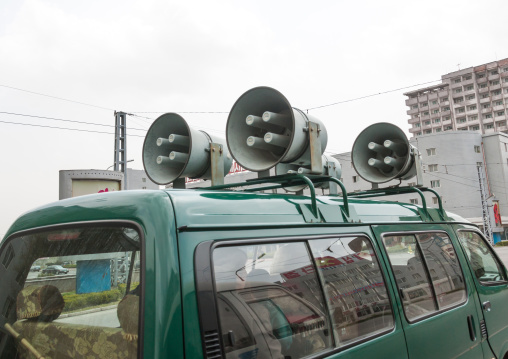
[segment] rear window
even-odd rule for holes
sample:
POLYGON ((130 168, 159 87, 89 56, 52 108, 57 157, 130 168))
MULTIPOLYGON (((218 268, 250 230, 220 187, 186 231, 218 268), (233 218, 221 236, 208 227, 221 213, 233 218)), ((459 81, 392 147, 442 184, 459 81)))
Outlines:
POLYGON ((40 232, 13 238, 4 245, 0 254, 0 326, 6 329, 1 338, 4 344, 0 349, 0 357, 31 357, 43 356, 47 358, 137 358, 139 334, 140 329, 138 324, 141 292, 140 257, 141 244, 139 232, 131 228, 112 226, 80 227, 40 232), (13 340, 20 335, 25 341, 13 340))

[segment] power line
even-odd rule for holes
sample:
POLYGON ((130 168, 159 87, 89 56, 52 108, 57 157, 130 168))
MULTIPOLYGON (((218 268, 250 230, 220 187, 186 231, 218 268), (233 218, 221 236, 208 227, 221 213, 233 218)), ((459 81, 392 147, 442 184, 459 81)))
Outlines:
POLYGON ((437 82, 442 80, 441 79, 417 84, 413 85, 385 91, 373 94, 363 96, 351 99, 339 101, 334 103, 308 108, 307 111, 336 105, 344 103, 351 102, 367 98, 398 91, 410 88, 427 84, 437 82))
MULTIPOLYGON (((41 116, 24 114, 8 112, 0 111, 0 114, 5 114, 19 116, 44 119, 58 121, 68 122, 84 124, 99 126, 108 127, 116 127, 113 125, 109 125, 96 123, 80 121, 72 120, 61 119, 57 118, 41 116)), ((146 131, 146 129, 134 128, 129 127, 129 130, 133 130, 146 131)))
MULTIPOLYGON (((82 129, 68 128, 53 126, 44 125, 32 124, 22 123, 16 122, 4 121, 0 120, 0 123, 12 124, 17 125, 21 125, 33 127, 38 127, 55 129, 66 130, 82 132, 97 133, 103 134, 114 135, 114 133, 106 132, 102 131, 88 130, 82 129)), ((145 136, 129 134, 128 136, 139 137, 144 138, 145 136)))
POLYGON ((149 114, 157 114, 172 113, 176 113, 181 114, 179 113, 186 114, 226 114, 230 112, 218 111, 134 111, 131 113, 136 114, 142 113, 149 114))
POLYGON ((56 96, 50 95, 45 94, 33 91, 23 89, 15 87, 2 84, 0 84, 0 87, 2 87, 11 89, 19 91, 33 94, 37 95, 51 98, 69 102, 79 104, 86 106, 102 109, 110 111, 114 111, 115 110, 106 107, 100 106, 95 105, 83 102, 72 100, 56 96))

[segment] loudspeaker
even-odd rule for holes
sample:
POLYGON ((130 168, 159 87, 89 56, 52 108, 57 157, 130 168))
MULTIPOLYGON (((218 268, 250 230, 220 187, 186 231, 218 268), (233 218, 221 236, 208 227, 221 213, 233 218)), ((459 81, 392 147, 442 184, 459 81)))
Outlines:
POLYGON ((406 136, 400 128, 390 123, 376 123, 364 129, 356 139, 353 145, 352 152, 352 161, 355 171, 365 180, 372 183, 384 183, 396 178, 404 180, 410 179, 416 175, 415 155, 419 152, 414 147, 410 145, 406 136))
POLYGON ((179 178, 189 177, 189 178, 212 179, 210 155, 210 143, 217 143, 222 145, 223 152, 222 156, 224 164, 224 176, 229 172, 233 161, 227 147, 224 139, 189 127, 184 118, 175 113, 166 113, 157 118, 153 123, 146 134, 142 150, 144 168, 149 178, 154 182, 161 185, 168 184, 179 178))
POLYGON ((320 156, 324 153, 327 143, 327 134, 325 126, 316 118, 305 113, 297 108, 293 108, 287 99, 277 90, 267 87, 256 87, 244 93, 236 102, 231 109, 226 126, 226 140, 232 156, 241 166, 249 170, 258 172, 267 170, 280 163, 293 163, 299 166, 309 165, 311 161, 311 154, 309 136, 309 120, 318 125, 318 133, 317 138, 320 145, 320 156))
MULTIPOLYGON (((322 167, 323 167, 321 175, 328 175, 340 179, 341 173, 341 166, 338 160, 328 155, 322 155, 322 167)), ((306 167, 303 167, 293 164, 278 163, 275 167, 275 175, 283 175, 289 173, 294 173, 305 174, 310 173, 310 169, 306 167)), ((302 190, 308 186, 305 185, 297 185, 299 186, 284 187, 285 190, 291 192, 296 192, 302 190)), ((329 189, 329 182, 316 183, 315 186, 316 188, 329 189)))

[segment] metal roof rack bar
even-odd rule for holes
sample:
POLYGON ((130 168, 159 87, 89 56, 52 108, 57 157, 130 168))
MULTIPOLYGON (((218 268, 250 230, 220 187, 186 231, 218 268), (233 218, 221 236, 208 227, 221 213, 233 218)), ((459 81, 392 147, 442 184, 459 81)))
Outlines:
POLYGON ((391 195, 405 194, 410 193, 418 193, 422 201, 422 206, 425 214, 428 218, 432 218, 429 213, 427 207, 426 201, 423 192, 430 192, 436 195, 438 199, 439 209, 439 214, 442 220, 446 220, 447 217, 442 205, 441 197, 433 190, 426 187, 422 187, 418 188, 414 187, 395 187, 393 188, 375 189, 371 190, 349 193, 348 192, 348 196, 361 198, 380 197, 391 195))

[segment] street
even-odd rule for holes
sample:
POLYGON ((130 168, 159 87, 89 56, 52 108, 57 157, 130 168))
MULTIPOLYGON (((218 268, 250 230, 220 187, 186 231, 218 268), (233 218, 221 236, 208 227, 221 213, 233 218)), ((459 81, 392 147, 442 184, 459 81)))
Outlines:
POLYGON ((503 262, 506 268, 507 267, 508 269, 508 246, 504 247, 494 247, 495 250, 498 255, 503 262))

